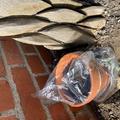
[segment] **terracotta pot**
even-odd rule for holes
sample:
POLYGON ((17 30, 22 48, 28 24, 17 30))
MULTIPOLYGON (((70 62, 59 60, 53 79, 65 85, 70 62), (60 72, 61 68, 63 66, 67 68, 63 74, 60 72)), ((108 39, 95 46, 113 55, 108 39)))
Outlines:
MULTIPOLYGON (((66 96, 65 96, 63 91, 59 89, 58 90, 58 91, 60 95, 65 101, 67 103, 71 106, 74 107, 80 107, 84 105, 89 103, 90 102, 95 99, 95 98, 101 91, 102 90, 105 88, 109 81, 109 76, 108 74, 100 65, 99 69, 97 65, 97 68, 95 64, 97 63, 95 61, 91 61, 91 63, 89 65, 88 69, 90 74, 90 78, 91 86, 89 94, 85 100, 84 101, 84 102, 76 104, 73 103, 67 100, 66 96), (99 75, 102 74, 102 77, 99 75)), ((80 54, 75 53, 71 53, 66 55, 65 55, 59 62, 57 66, 56 65, 55 73, 56 81, 56 85, 61 85, 62 83, 63 72, 68 65, 70 64, 73 59, 80 58, 80 54), (62 75, 59 79, 58 76, 61 74, 62 75)))

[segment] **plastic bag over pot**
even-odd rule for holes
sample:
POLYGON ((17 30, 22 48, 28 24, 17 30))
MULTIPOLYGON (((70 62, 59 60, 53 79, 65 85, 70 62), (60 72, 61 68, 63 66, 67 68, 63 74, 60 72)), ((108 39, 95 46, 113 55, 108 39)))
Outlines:
POLYGON ((38 92, 37 91, 37 96, 38 96, 52 100, 57 101, 63 102, 75 107, 79 107, 84 105, 94 100, 97 102, 101 102, 107 99, 109 95, 113 92, 116 86, 118 74, 117 67, 118 69, 118 63, 115 56, 114 52, 111 48, 107 47, 105 48, 95 48, 94 50, 85 52, 83 53, 79 52, 71 53, 66 55, 60 60, 50 76, 44 88, 38 92))

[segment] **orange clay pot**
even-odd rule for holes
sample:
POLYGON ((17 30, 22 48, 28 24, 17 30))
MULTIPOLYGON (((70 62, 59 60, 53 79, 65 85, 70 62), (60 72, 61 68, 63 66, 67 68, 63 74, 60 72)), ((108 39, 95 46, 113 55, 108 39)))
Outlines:
MULTIPOLYGON (((65 101, 67 103, 71 106, 74 107, 81 107, 87 104, 93 100, 94 100, 97 95, 104 89, 105 89, 106 85, 108 85, 109 81, 109 76, 107 72, 100 66, 99 67, 99 68, 95 66, 96 64, 95 60, 94 62, 93 60, 89 65, 88 69, 90 74, 90 76, 91 80, 90 78, 91 85, 90 92, 88 93, 90 93, 85 100, 85 101, 81 103, 75 104, 67 100, 65 96, 63 91, 59 89, 58 90, 58 91, 60 95, 65 101)), ((70 64, 73 59, 80 58, 80 54, 75 53, 72 53, 65 55, 59 62, 57 66, 56 65, 55 73, 56 81, 56 85, 61 85, 62 83, 62 76, 61 78, 57 78, 57 76, 61 75, 59 74, 63 75, 63 72, 66 67, 70 64)))

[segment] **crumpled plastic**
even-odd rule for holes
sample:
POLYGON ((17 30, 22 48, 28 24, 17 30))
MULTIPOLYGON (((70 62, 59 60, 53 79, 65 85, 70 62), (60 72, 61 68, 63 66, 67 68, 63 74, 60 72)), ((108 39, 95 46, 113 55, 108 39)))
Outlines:
MULTIPOLYGON (((90 75, 88 67, 90 63, 92 66, 93 67, 97 67, 99 71, 100 70, 99 66, 102 66, 104 69, 109 75, 109 83, 106 87, 106 88, 101 91, 100 92, 96 97, 94 100, 97 102, 101 102, 107 99, 107 97, 115 88, 117 82, 118 72, 118 66, 119 68, 118 62, 115 56, 115 54, 112 48, 110 47, 100 47, 93 49, 93 50, 82 53, 80 52, 76 52, 74 53, 80 54, 80 58, 73 59, 70 63, 69 65, 66 65, 62 75, 60 74, 56 76, 55 73, 56 67, 53 71, 49 77, 49 78, 44 88, 41 90, 37 92, 37 96, 39 96, 43 98, 46 98, 51 100, 63 102, 68 104, 71 105, 71 103, 74 104, 78 104, 84 102, 90 93, 91 84, 90 79, 90 75), (61 79, 61 84, 58 85, 56 82, 57 79, 61 79)), ((100 77, 102 77, 102 75, 100 72, 100 77)))
POLYGON ((96 60, 98 63, 99 64, 103 67, 104 67, 104 69, 108 72, 110 77, 109 78, 109 82, 110 82, 106 89, 102 91, 101 92, 96 98, 95 101, 100 103, 101 102, 106 101, 104 100, 108 99, 108 95, 109 97, 113 94, 110 93, 114 93, 115 90, 116 92, 117 80, 117 79, 119 75, 119 64, 116 58, 114 50, 110 47, 106 47, 104 48, 97 48, 94 50, 93 50, 96 60))

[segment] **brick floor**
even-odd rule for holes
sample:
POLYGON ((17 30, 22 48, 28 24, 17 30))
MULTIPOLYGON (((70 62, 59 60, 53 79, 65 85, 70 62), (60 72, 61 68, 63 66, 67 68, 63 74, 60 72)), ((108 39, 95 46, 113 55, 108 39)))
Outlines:
POLYGON ((97 120, 96 116, 95 116, 93 110, 89 109, 89 105, 86 106, 81 108, 72 108, 65 104, 52 102, 48 100, 46 101, 40 98, 33 97, 33 94, 38 90, 43 88, 47 80, 49 71, 49 65, 50 67, 52 61, 50 53, 48 50, 42 47, 35 46, 23 44, 16 42, 9 38, 2 38, 0 41, 0 120, 97 120))

